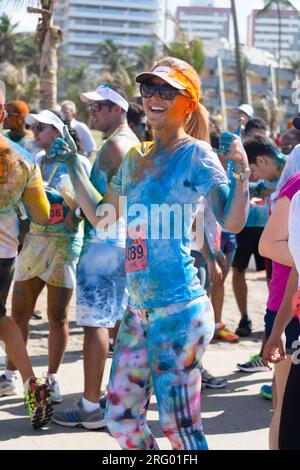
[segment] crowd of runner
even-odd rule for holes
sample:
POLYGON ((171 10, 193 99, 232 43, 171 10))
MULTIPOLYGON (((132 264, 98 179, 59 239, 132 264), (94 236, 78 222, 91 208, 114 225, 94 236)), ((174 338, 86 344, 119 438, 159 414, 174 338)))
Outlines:
POLYGON ((76 119, 77 108, 72 101, 63 101, 57 109, 30 110, 28 104, 19 100, 5 101, 5 84, 0 81, 0 121, 3 125, 0 141, 0 338, 7 354, 6 368, 0 378, 0 396, 18 395, 18 373, 23 378, 25 403, 34 428, 43 427, 51 418, 57 425, 95 429, 106 428, 124 449, 157 449, 158 445, 147 423, 146 415, 152 393, 156 395, 160 424, 173 449, 208 449, 201 419, 201 390, 205 387, 222 388, 227 386, 226 378, 214 376, 205 369, 204 351, 211 340, 233 343, 252 334, 251 308, 248 304, 247 268, 253 254, 257 271, 265 271, 268 287, 263 340, 260 350, 246 362, 236 364, 240 372, 251 373, 267 370, 269 363, 275 363, 273 384, 262 385, 261 394, 274 402, 269 437, 270 449, 300 449, 300 441, 296 431, 300 410, 297 393, 300 385, 300 370, 295 359, 299 347, 300 325, 300 253, 299 236, 300 184, 300 116, 287 124, 281 135, 273 136, 268 124, 246 102, 235 110, 236 123, 231 130, 223 130, 202 105, 200 79, 193 67, 179 59, 164 57, 152 69, 137 76, 141 98, 130 103, 123 89, 103 82, 93 91, 82 90, 80 98, 89 113, 89 124, 105 137, 99 150, 87 124, 76 119), (84 384, 81 399, 70 408, 55 412, 52 406, 63 401, 58 372, 67 347, 69 330, 68 311, 74 290, 76 294, 76 319, 84 334, 83 350, 84 384), (47 285, 48 346, 48 368, 43 377, 35 377, 26 348, 30 331, 30 319, 36 314, 39 296, 47 285), (231 270, 233 290, 239 313, 235 331, 231 331, 222 320, 223 305, 226 301, 225 280, 231 270), (112 356, 109 384, 102 383, 107 356, 112 356), (7 296, 12 285, 11 317, 7 315, 7 296))

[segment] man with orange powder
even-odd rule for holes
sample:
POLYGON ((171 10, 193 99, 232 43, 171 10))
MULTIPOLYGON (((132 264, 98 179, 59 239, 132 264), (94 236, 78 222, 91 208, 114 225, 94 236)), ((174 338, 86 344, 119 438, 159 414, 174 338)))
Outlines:
POLYGON ((18 100, 13 100, 6 103, 6 116, 3 125, 4 130, 5 128, 4 136, 8 138, 19 145, 30 153, 34 156, 41 150, 36 146, 34 137, 33 132, 25 128, 25 118, 29 113, 29 109, 27 105, 24 101, 18 100))
MULTIPOLYGON (((36 222, 42 224, 48 224, 50 207, 43 187, 41 175, 30 154, 12 141, 0 135, 0 340, 4 342, 7 354, 20 371, 24 384, 24 397, 26 406, 34 428, 39 428, 48 422, 52 413, 52 406, 48 399, 50 392, 47 382, 43 379, 37 379, 34 375, 21 332, 13 319, 6 316, 6 302, 13 275, 15 259, 18 249, 18 217, 17 213, 18 205, 21 201, 26 205, 30 217, 36 222)), ((13 384, 9 377, 2 375, 0 379, 0 397, 9 394, 13 384)), ((0 124, 5 120, 5 88, 4 83, 0 81, 0 124)))

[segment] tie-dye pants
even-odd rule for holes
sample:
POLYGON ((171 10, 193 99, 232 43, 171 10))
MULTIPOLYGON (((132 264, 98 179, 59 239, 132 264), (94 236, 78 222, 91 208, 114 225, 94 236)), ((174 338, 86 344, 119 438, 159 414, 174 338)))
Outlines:
POLYGON ((157 443, 146 422, 146 414, 153 388, 157 399, 160 421, 164 434, 170 441, 173 449, 203 450, 207 448, 201 420, 201 383, 200 362, 206 347, 213 336, 214 328, 213 310, 208 298, 204 296, 185 303, 174 304, 167 307, 140 310, 128 306, 123 318, 117 340, 116 348, 113 359, 108 391, 108 401, 106 409, 106 423, 112 435, 116 438, 123 449, 158 449, 157 443))

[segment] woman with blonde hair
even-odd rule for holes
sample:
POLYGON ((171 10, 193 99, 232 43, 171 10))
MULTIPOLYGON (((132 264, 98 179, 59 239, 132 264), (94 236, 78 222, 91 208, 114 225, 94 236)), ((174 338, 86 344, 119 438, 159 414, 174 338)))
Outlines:
MULTIPOLYGON (((118 215, 120 195, 126 209, 127 227, 126 261, 127 279, 130 298, 119 332, 111 370, 106 411, 106 424, 123 449, 157 449, 157 443, 146 422, 146 414, 153 388, 157 399, 161 426, 173 449, 207 449, 201 418, 201 383, 200 360, 215 330, 211 304, 199 282, 193 259, 190 255, 190 232, 194 218, 203 197, 207 197, 219 222, 231 232, 240 232, 245 222, 248 206, 248 181, 249 171, 247 157, 238 137, 228 133, 223 136, 222 143, 223 150, 233 162, 235 179, 230 189, 223 168, 208 142, 208 122, 206 109, 200 104, 200 80, 195 70, 186 62, 173 58, 164 58, 153 67, 152 71, 138 75, 136 79, 140 86, 144 110, 153 131, 154 140, 137 145, 128 152, 102 201, 100 196, 91 186, 76 158, 76 147, 67 136, 68 146, 61 141, 56 143, 62 159, 68 162, 70 174, 83 211, 94 226, 103 227, 111 223, 107 216, 111 209, 118 215)), ((197 235, 202 235, 199 225, 197 235)))

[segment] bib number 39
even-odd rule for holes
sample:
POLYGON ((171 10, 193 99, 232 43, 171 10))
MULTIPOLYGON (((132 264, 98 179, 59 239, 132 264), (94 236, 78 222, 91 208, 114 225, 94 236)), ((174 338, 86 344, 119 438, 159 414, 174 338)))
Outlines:
POLYGON ((139 238, 134 240, 130 239, 127 239, 126 248, 126 272, 130 272, 142 270, 146 268, 148 264, 148 259, 147 246, 146 239, 139 238))

